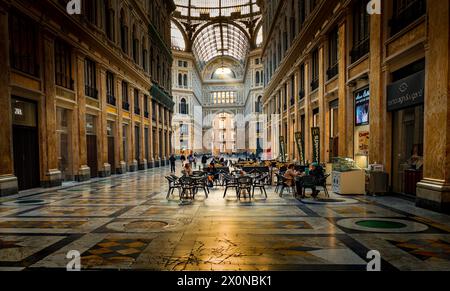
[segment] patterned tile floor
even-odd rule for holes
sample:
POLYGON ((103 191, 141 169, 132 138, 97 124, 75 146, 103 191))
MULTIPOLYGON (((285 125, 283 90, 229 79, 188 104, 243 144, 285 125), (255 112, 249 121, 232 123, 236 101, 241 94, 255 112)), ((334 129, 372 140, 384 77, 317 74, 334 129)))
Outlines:
MULTIPOLYGON (((164 177, 169 172, 166 167, 91 182, 69 188, 34 194, 29 192, 24 195, 0 199, 0 270, 38 270, 44 268, 65 269, 69 261, 66 257, 69 252, 74 250, 80 253, 82 269, 181 270, 365 270, 367 262, 366 256, 371 249, 381 252, 383 270, 450 270, 450 217, 415 207, 413 203, 394 197, 349 197, 341 203, 312 203, 308 200, 301 202, 286 193, 282 199, 275 193, 273 187, 268 189, 268 200, 257 193, 254 200, 244 199, 238 202, 232 190, 223 200, 223 189, 219 187, 211 191, 208 200, 201 192, 192 204, 180 205, 176 194, 166 201, 167 186, 164 177)), ((343 198, 336 195, 332 196, 337 199, 343 198)))

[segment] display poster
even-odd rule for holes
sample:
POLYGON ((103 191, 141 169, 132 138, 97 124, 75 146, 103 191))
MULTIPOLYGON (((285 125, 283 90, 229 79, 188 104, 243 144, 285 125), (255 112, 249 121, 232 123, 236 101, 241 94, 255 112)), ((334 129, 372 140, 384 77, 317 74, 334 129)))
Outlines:
POLYGON ((368 125, 369 123, 369 108, 370 96, 370 92, 369 88, 365 88, 365 89, 360 90, 355 93, 355 125, 357 126, 361 126, 368 125))
POLYGON ((369 153, 369 134, 371 134, 367 131, 362 131, 360 132, 359 133, 359 139, 358 146, 359 154, 364 155, 368 155, 369 153))
POLYGON ((296 132, 295 135, 296 142, 300 158, 300 162, 304 165, 306 164, 305 159, 305 149, 304 134, 301 132, 296 132))
POLYGON ((281 162, 286 162, 286 156, 285 143, 283 135, 282 137, 281 135, 279 139, 280 145, 280 156, 281 162))
POLYGON ((313 127, 312 129, 311 127, 312 139, 312 146, 313 146, 312 150, 313 156, 313 160, 311 161, 315 162, 320 163, 320 128, 318 127, 313 127))

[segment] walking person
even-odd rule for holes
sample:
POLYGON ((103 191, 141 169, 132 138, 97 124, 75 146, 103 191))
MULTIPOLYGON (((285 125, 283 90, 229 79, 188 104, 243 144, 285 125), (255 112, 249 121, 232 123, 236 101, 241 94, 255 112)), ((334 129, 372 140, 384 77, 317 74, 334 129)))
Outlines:
POLYGON ((169 159, 171 171, 171 173, 175 173, 176 171, 176 159, 174 155, 175 154, 172 154, 169 159))
POLYGON ((186 159, 185 155, 183 153, 180 158, 181 162, 182 162, 182 166, 184 166, 186 159))

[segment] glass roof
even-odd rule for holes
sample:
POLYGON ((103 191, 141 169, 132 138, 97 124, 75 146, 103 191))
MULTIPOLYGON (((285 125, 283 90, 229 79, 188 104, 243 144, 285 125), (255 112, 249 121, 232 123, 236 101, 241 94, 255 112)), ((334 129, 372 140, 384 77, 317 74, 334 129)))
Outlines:
POLYGON ((201 31, 194 41, 193 46, 193 50, 201 66, 202 66, 214 58, 222 55, 231 57, 243 63, 250 47, 248 39, 240 29, 233 25, 225 23, 220 24, 214 24, 209 26, 201 31))
POLYGON ((208 15, 211 19, 212 18, 222 15, 221 16, 229 17, 236 13, 240 13, 242 15, 247 15, 256 13, 260 13, 260 9, 255 0, 174 0, 177 7, 176 11, 181 14, 182 17, 198 18, 204 15, 208 15), (191 8, 189 13, 189 3, 191 8))
MULTIPOLYGON (((176 25, 172 23, 172 47, 176 50, 183 50, 187 48, 191 49, 195 56, 201 68, 202 68, 210 61, 216 57, 227 56, 243 63, 249 51, 255 44, 250 45, 250 39, 254 39, 253 30, 249 29, 255 25, 261 17, 261 12, 260 8, 257 4, 258 0, 174 0, 177 7, 173 15, 174 22, 182 25, 188 39, 184 40, 183 35, 176 25)), ((262 35, 257 37, 259 44, 261 41, 262 35)))
POLYGON ((178 25, 177 27, 173 21, 171 23, 171 36, 172 48, 176 50, 181 50, 181 51, 185 50, 186 46, 184 38, 181 31, 179 30, 178 25))
POLYGON ((263 42, 263 31, 262 27, 261 27, 258 32, 256 40, 256 43, 257 47, 261 47, 263 42))

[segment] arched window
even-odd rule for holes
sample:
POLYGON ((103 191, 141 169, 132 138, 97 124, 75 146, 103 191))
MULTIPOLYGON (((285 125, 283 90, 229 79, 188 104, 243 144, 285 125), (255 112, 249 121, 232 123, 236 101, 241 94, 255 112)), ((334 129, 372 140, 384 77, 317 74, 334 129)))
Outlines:
POLYGON ((145 37, 143 37, 142 40, 141 44, 142 46, 142 67, 146 73, 147 71, 148 73, 148 50, 147 52, 145 37))
POLYGON ((166 73, 165 66, 165 62, 163 62, 162 71, 162 81, 161 79, 163 87, 167 88, 166 79, 166 73))
POLYGON ((260 72, 258 71, 257 70, 256 75, 255 80, 256 78, 255 82, 256 80, 256 85, 259 85, 260 83, 260 72))
POLYGON ((97 24, 97 6, 98 2, 96 1, 86 1, 86 9, 86 17, 89 22, 95 25, 97 24))
POLYGON ((137 37, 137 34, 136 27, 134 24, 133 29, 133 33, 132 31, 133 37, 133 48, 132 52, 133 56, 132 56, 135 63, 138 64, 139 64, 139 41, 137 37))
POLYGON ((259 96, 257 99, 256 106, 255 104, 255 109, 256 113, 262 113, 262 96, 259 96))
POLYGON ((115 27, 114 23, 115 15, 114 9, 112 8, 110 4, 110 0, 103 0, 104 14, 104 28, 106 35, 109 40, 114 41, 115 27))
POLYGON ((152 78, 154 78, 153 73, 154 75, 154 54, 153 47, 151 47, 150 50, 150 73, 152 76, 152 78))
POLYGON ((184 87, 188 87, 188 75, 186 74, 184 74, 183 81, 184 87))
POLYGON ((124 10, 122 9, 120 13, 120 32, 121 40, 120 38, 121 44, 121 48, 124 53, 128 53, 128 28, 126 24, 126 19, 124 10))
POLYGON ((183 76, 180 72, 178 75, 178 86, 181 88, 183 85, 183 76))
POLYGON ((185 98, 182 98, 180 102, 180 114, 188 114, 189 110, 188 109, 188 105, 185 98))
POLYGON ((157 67, 156 76, 157 81, 160 82, 161 80, 161 67, 159 55, 158 55, 156 59, 156 63, 157 67))

